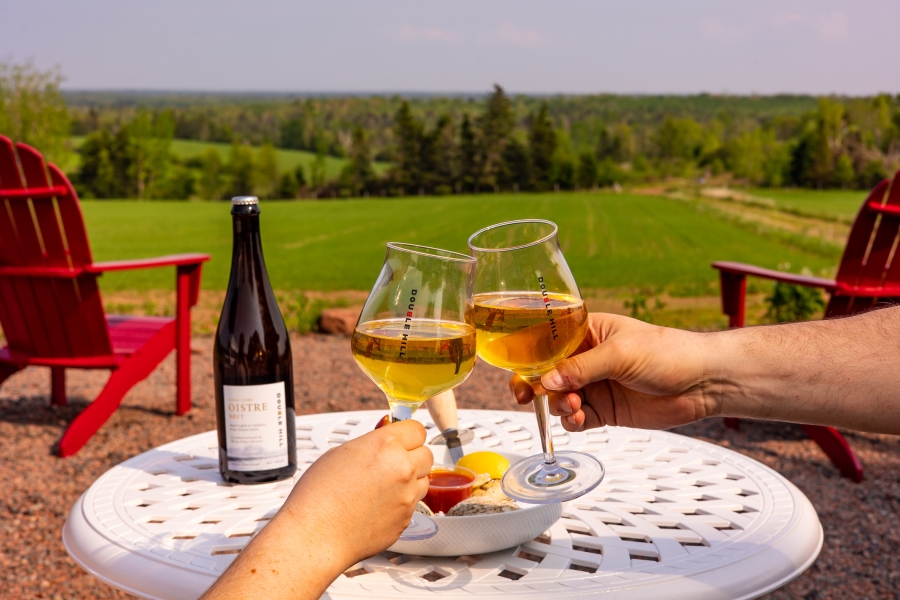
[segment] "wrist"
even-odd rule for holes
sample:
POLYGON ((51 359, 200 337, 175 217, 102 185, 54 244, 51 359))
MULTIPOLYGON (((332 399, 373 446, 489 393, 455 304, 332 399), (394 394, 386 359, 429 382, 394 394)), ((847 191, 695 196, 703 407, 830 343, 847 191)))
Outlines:
MULTIPOLYGON (((280 538, 289 541, 293 554, 300 555, 301 560, 308 558, 307 568, 314 564, 319 573, 329 584, 348 568, 358 560, 351 554, 349 544, 336 533, 339 528, 332 517, 331 511, 317 503, 313 496, 301 499, 291 499, 270 522, 269 526, 277 530, 280 538)), ((299 492, 303 495, 301 490, 294 491, 299 492)))
POLYGON ((733 415, 733 393, 737 386, 734 370, 739 361, 735 358, 735 341, 731 331, 701 334, 700 352, 703 369, 701 388, 706 410, 706 416, 728 417, 733 415))

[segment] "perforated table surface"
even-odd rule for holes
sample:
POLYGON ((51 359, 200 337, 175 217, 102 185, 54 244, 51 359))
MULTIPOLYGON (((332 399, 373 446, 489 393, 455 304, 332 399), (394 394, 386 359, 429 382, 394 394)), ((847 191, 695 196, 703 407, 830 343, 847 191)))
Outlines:
MULTIPOLYGON (((564 506, 562 518, 540 537, 520 546, 484 555, 454 558, 409 556, 385 552, 353 566, 329 587, 326 598, 584 598, 588 597, 716 599, 756 597, 783 585, 811 566, 821 548, 823 533, 814 508, 801 492, 777 472, 736 452, 673 433, 612 427, 573 434, 554 426, 555 447, 595 453, 606 465, 607 477, 595 491, 564 506)), ((73 559, 98 578, 121 590, 146 598, 194 598, 203 593, 280 507, 295 481, 249 486, 225 485, 218 472, 216 432, 207 432, 164 445, 119 464, 100 477, 75 504, 63 530, 63 541, 73 559)), ((526 455, 540 451, 534 416, 530 413, 461 410, 459 426, 475 432, 465 451, 496 449, 526 455)), ((325 450, 371 430, 384 411, 361 411, 297 417, 298 471, 295 479, 325 450)), ((438 433, 424 410, 415 417, 429 428, 429 440, 438 433)))

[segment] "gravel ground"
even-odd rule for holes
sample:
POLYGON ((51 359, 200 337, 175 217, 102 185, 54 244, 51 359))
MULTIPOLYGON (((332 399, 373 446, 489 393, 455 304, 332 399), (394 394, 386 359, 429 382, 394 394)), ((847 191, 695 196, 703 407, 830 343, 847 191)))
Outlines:
MULTIPOLYGON (((0 476, 4 485, 0 500, 0 598, 111 598, 128 597, 93 579, 67 557, 59 534, 72 503, 98 476, 121 461, 163 443, 215 428, 211 362, 212 340, 207 336, 193 339, 193 409, 186 417, 174 417, 174 362, 172 357, 127 395, 122 406, 76 457, 58 460, 51 452, 65 425, 98 393, 106 379, 106 371, 70 371, 68 383, 69 407, 57 408, 49 406, 49 372, 35 367, 12 376, 0 390, 0 476)), ((790 478, 814 503, 826 532, 825 545, 817 562, 798 579, 768 597, 773 598, 801 598, 805 600, 854 597, 900 599, 900 556, 900 530, 896 527, 900 504, 900 439, 885 435, 851 434, 847 436, 866 468, 866 481, 856 485, 840 477, 817 447, 796 426, 745 422, 740 432, 726 431, 717 419, 678 429, 682 433, 717 443, 755 458, 790 478)), ((297 393, 298 413, 384 408, 384 398, 356 366, 348 351, 346 338, 312 335, 293 339, 296 379, 307 382, 297 393)), ((506 374, 482 363, 457 393, 461 408, 515 409, 506 389, 506 374)))

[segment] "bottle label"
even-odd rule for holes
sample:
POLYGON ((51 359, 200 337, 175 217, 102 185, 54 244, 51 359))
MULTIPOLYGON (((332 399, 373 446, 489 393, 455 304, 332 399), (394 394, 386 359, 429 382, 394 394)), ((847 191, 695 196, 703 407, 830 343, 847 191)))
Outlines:
POLYGON ((253 471, 277 469, 289 465, 288 457, 287 424, 285 402, 285 386, 284 381, 270 384, 243 386, 223 385, 223 394, 225 409, 225 434, 227 446, 228 469, 236 471, 253 471))

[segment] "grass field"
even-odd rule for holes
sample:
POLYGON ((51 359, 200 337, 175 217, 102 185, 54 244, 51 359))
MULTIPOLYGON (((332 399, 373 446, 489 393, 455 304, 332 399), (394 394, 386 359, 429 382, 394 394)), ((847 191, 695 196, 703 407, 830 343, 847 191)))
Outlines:
MULTIPOLYGON (((719 217, 697 205, 653 196, 587 192, 579 193, 463 196, 335 201, 263 202, 262 225, 267 264, 274 288, 283 289, 328 290, 369 290, 381 265, 387 240, 406 241, 466 252, 467 236, 485 225, 518 218, 548 218, 560 225, 560 241, 581 288, 621 288, 651 286, 656 289, 705 290, 717 277, 708 264, 713 260, 747 261, 771 268, 788 261, 796 270, 805 265, 817 273, 836 264, 836 260, 777 237, 756 235, 751 229, 719 217)), ((227 282, 232 244, 228 203, 178 202, 88 201, 82 203, 96 260, 148 257, 162 254, 193 251, 210 253, 213 259, 204 270, 203 285, 209 289, 223 289, 227 282)), ((103 289, 170 289, 174 275, 167 269, 104 276, 103 289)))
POLYGON ((777 208, 799 211, 804 214, 840 218, 844 220, 853 220, 868 192, 861 190, 826 190, 790 189, 753 189, 748 191, 755 196, 774 200, 777 208))
MULTIPOLYGON (((223 161, 227 161, 230 149, 230 144, 222 143, 204 142, 189 140, 172 140, 172 152, 183 159, 199 156, 209 148, 215 148, 219 153, 223 161)), ((311 165, 315 159, 315 154, 307 151, 276 149, 279 171, 283 172, 295 169, 298 164, 303 164, 307 178, 309 178, 311 165)), ((325 160, 325 176, 330 179, 337 177, 343 167, 348 161, 344 159, 327 156, 325 160)), ((72 172, 78 168, 77 156, 71 156, 72 160, 68 161, 63 167, 66 172, 72 172)), ((372 168, 379 174, 387 170, 389 163, 375 162, 372 168)), ((72 142, 74 149, 78 147, 84 139, 83 137, 72 137, 72 142)), ((253 149, 258 154, 259 146, 253 149)))

